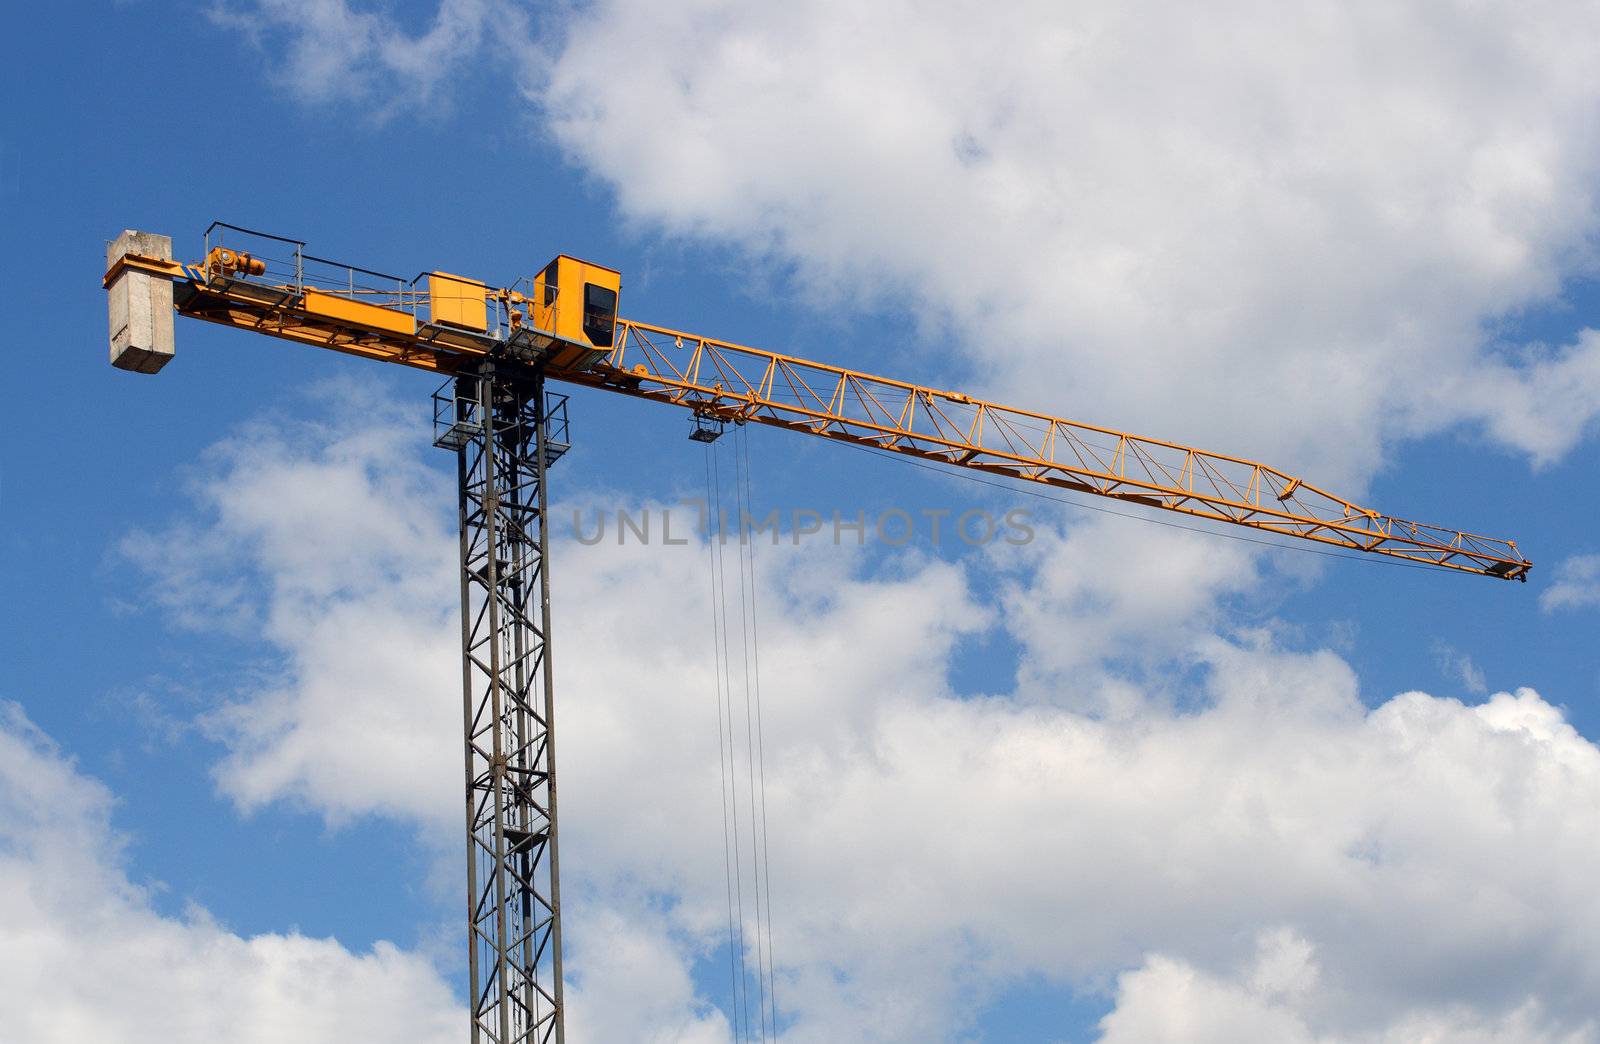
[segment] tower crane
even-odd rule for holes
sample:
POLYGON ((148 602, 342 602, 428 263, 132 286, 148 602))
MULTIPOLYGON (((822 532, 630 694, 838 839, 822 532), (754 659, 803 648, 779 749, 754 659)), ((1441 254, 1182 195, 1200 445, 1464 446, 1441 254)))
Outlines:
POLYGON ((103 285, 109 291, 111 363, 125 370, 154 374, 175 356, 174 314, 442 375, 446 381, 434 397, 435 445, 455 452, 458 473, 471 1039, 499 1044, 563 1042, 562 952, 549 557, 548 470, 568 447, 565 397, 546 388, 552 383, 598 388, 690 410, 698 439, 711 440, 729 423, 769 425, 886 452, 1455 572, 1525 581, 1532 566, 1513 542, 1384 515, 1268 465, 912 383, 620 317, 618 271, 562 254, 529 279, 502 288, 468 277, 429 270, 410 280, 309 255, 304 242, 219 223, 207 228, 199 261, 176 262, 168 236, 128 230, 109 243, 103 285))

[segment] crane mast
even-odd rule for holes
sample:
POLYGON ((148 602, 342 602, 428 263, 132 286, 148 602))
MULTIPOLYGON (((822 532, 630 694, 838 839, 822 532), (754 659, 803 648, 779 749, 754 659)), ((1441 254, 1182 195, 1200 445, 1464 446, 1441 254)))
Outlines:
POLYGON ((506 1044, 564 1041, 552 665, 547 472, 567 448, 565 398, 545 388, 548 380, 589 386, 685 408, 706 423, 761 423, 884 451, 1456 572, 1525 581, 1532 566, 1511 541, 1386 516, 1268 465, 915 384, 618 317, 619 273, 563 254, 531 279, 504 289, 446 272, 425 272, 410 280, 312 256, 303 242, 214 222, 199 262, 175 262, 165 236, 127 230, 108 247, 103 286, 110 292, 111 362, 122 369, 155 373, 174 355, 173 313, 378 361, 432 371, 447 378, 434 397, 435 444, 456 453, 458 476, 472 1040, 506 1044))
POLYGON ((563 989, 559 885, 548 561, 547 468, 565 448, 564 400, 553 423, 542 375, 504 374, 487 361, 474 373, 456 377, 446 396, 451 423, 436 436, 436 444, 456 451, 458 477, 470 979, 474 1042, 563 1041, 563 989))

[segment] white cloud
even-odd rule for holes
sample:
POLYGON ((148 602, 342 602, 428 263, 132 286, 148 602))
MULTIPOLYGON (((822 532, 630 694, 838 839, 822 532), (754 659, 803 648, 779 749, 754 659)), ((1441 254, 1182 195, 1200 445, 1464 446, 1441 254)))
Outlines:
POLYGON ((870 732, 875 759, 826 761, 801 790, 812 802, 783 804, 780 896, 797 905, 779 936, 799 980, 790 997, 812 1006, 795 1039, 831 1039, 862 1019, 886 1040, 951 1037, 945 991, 960 986, 978 991, 1029 973, 1064 982, 1093 980, 1156 949, 1205 963, 1228 962, 1259 925, 1289 924, 1317 946, 1327 976, 1307 1012, 1318 1032, 1357 1034, 1454 1003, 1493 1019, 1531 993, 1542 995, 1558 1025, 1582 1024, 1600 965, 1589 941, 1597 912, 1585 884, 1597 858, 1576 813, 1600 786, 1596 752, 1533 694, 1499 697, 1481 710, 1413 694, 1367 714, 1355 700, 1353 680, 1335 659, 1222 648, 1215 651, 1215 705, 1197 714, 1152 714, 1121 724, 994 704, 929 701, 884 711, 870 732))
POLYGON ((371 105, 374 116, 385 120, 408 108, 450 102, 445 86, 458 78, 466 62, 481 62, 486 54, 526 63, 533 55, 527 44, 529 22, 521 5, 503 0, 440 0, 430 25, 422 32, 411 32, 399 25, 388 11, 355 9, 345 0, 258 0, 250 5, 214 3, 208 13, 214 24, 250 37, 269 60, 265 75, 279 88, 305 104, 324 105, 360 100, 371 105))
POLYGON ((1540 597, 1540 608, 1546 612, 1600 605, 1600 554, 1575 555, 1557 566, 1556 578, 1540 597))
MULTIPOLYGON (((1165 990, 1216 1007, 1218 1026, 1285 1025, 1317 1041, 1381 1039, 1417 1026, 1470 1027, 1536 1039, 1594 1039, 1589 1000, 1600 987, 1600 905, 1590 888, 1600 849, 1585 813, 1600 800, 1600 753, 1536 693, 1499 694, 1477 707, 1413 692, 1365 709, 1349 666, 1332 652, 1283 649, 1266 625, 1242 631, 1218 598, 1250 598, 1260 567, 1231 545, 1105 523, 1049 535, 1002 571, 1010 586, 991 608, 976 598, 967 570, 910 555, 867 577, 853 554, 822 546, 761 550, 761 652, 778 986, 791 1040, 945 1040, 967 1030, 965 1003, 1037 979, 1091 989, 1124 971, 1111 1030, 1133 1040, 1165 990), (945 676, 961 641, 991 626, 1019 643, 1024 667, 1016 693, 957 699, 945 676), (1259 970, 1253 963, 1263 932, 1296 940, 1259 970), (1096 569, 1112 553, 1142 568, 1096 569)), ((372 428, 269 423, 213 457, 196 490, 228 490, 250 506, 251 524, 219 515, 182 536, 185 547, 227 545, 268 590, 257 613, 290 665, 285 683, 235 695, 222 784, 251 801, 302 801, 334 817, 374 812, 415 818, 451 843, 459 775, 454 660, 447 516, 424 517, 450 499, 415 464, 416 443, 371 406, 341 415, 378 418, 372 428), (369 696, 348 680, 395 662, 369 696), (385 775, 390 762, 423 769, 407 780, 385 775), (369 734, 381 693, 385 732, 369 734), (358 629, 372 610, 384 627, 358 629)), ((564 847, 575 1024, 632 1039, 651 1026, 713 1040, 728 1032, 689 975, 727 936, 705 548, 562 543, 555 565, 564 847)))
POLYGON ((1191 8, 1164 3, 1014 4, 1002 16, 970 0, 918 5, 660 3, 615 0, 532 21, 520 5, 496 0, 442 0, 425 29, 337 0, 261 0, 214 17, 252 33, 281 63, 279 85, 305 102, 366 98, 383 115, 446 97, 447 85, 485 63, 507 70, 571 159, 613 187, 620 210, 640 227, 736 247, 794 272, 810 301, 905 308, 930 328, 949 323, 963 348, 943 377, 1023 405, 1259 457, 1356 495, 1382 462, 1386 439, 1468 426, 1544 465, 1570 451, 1600 417, 1600 334, 1585 329, 1564 347, 1496 345, 1501 320, 1555 299, 1565 281, 1591 271, 1600 179, 1600 89, 1589 74, 1600 29, 1593 6, 1566 0, 1442 9, 1424 4, 1260 10, 1247 2, 1191 8))
POLYGON ((1160 674, 1224 619, 1223 600, 1255 589, 1261 570, 1247 546, 1218 539, 1212 534, 1167 531, 1154 533, 1134 520, 1098 518, 1064 532, 1042 528, 1025 551, 995 555, 997 566, 1013 575, 1002 596, 1005 628, 1029 650, 1018 668, 1023 691, 1052 698, 1088 701, 1078 708, 1104 714, 1138 714, 1147 695, 1160 695, 1160 674), (1118 671, 1086 674, 1083 669, 1114 661, 1118 671))
POLYGON ((1531 346, 1517 363, 1491 363, 1470 374, 1456 386, 1446 388, 1446 397, 1454 399, 1464 416, 1483 416, 1489 434, 1502 443, 1524 449, 1536 465, 1547 465, 1561 458, 1592 430, 1600 397, 1600 331, 1584 330, 1574 343, 1553 350, 1543 346, 1531 346))
POLYGON ((805 286, 857 303, 895 302, 930 321, 947 318, 962 336, 971 386, 1025 404, 1277 461, 1323 482, 1361 484, 1379 462, 1383 437, 1470 423, 1542 463, 1567 450, 1600 410, 1595 334, 1546 359, 1514 363, 1484 354, 1483 323, 1552 297, 1587 255, 1596 228, 1597 110, 1595 8, 1575 2, 1313 7, 1160 3, 1012 4, 1003 13, 969 0, 930 4, 669 5, 619 0, 577 14, 550 73, 544 111, 569 154, 613 185, 622 212, 647 227, 736 246, 798 267, 805 286))
POLYGON ((1597 1038, 1593 1019, 1572 1030, 1544 1017, 1535 997, 1499 1016, 1486 1016, 1465 1004, 1412 1013, 1389 1025, 1353 1035, 1323 1035, 1310 1028, 1305 1003, 1315 997, 1320 973, 1312 947, 1293 933, 1281 930, 1261 934, 1256 957, 1235 976, 1213 975, 1177 960, 1155 955, 1119 978, 1116 1009, 1101 1022, 1103 1044, 1229 1044, 1243 1040, 1282 1044, 1584 1044, 1597 1038))
POLYGON ((1570 451, 1600 417, 1600 333, 1584 329, 1566 346, 1497 345, 1501 321, 1557 298, 1564 282, 1592 271, 1600 164, 1600 89, 1589 74, 1600 29, 1593 6, 1569 0, 1442 9, 1422 3, 1329 9, 1231 3, 1192 9, 1163 2, 1011 5, 1002 17, 972 0, 917 5, 660 3, 626 0, 577 7, 536 20, 507 0, 441 0, 425 28, 339 0, 261 0, 213 16, 259 40, 282 88, 308 104, 361 98, 383 115, 448 97, 449 85, 481 66, 506 70, 572 160, 613 187, 620 210, 639 227, 733 246, 795 272, 809 300, 875 308, 888 303, 957 332, 964 358, 921 362, 928 378, 941 377, 1024 405, 1261 458, 1355 495, 1382 463, 1387 439, 1468 426, 1544 465, 1570 451))
POLYGON ((725 1015, 698 997, 690 974, 695 952, 659 911, 640 904, 621 908, 611 905, 572 903, 567 905, 568 924, 582 926, 570 955, 583 970, 581 981, 567 993, 567 1033, 573 1041, 627 1041, 642 1044, 722 1044, 734 1038, 725 1015))
POLYGON ((1435 661, 1441 670, 1460 682, 1467 692, 1476 696, 1487 695, 1488 687, 1482 671, 1470 655, 1437 638, 1432 645, 1435 661))
POLYGON ((93 1040, 132 1044, 199 1040, 339 1042, 370 1039, 458 1041, 465 1015, 429 961, 383 941, 366 953, 353 953, 332 939, 314 939, 295 933, 239 936, 195 908, 178 920, 155 913, 143 888, 129 881, 123 868, 123 839, 111 822, 112 795, 98 782, 82 775, 11 703, 0 704, 0 1040, 48 1044, 93 1040))
POLYGON ((455 537, 446 507, 455 503, 448 478, 422 464, 426 432, 410 411, 349 382, 326 386, 317 394, 361 423, 346 427, 312 421, 262 420, 212 449, 189 485, 200 516, 195 522, 133 535, 123 547, 152 579, 156 601, 187 627, 252 627, 283 655, 255 688, 247 671, 237 692, 221 692, 202 724, 231 751, 215 770, 220 788, 244 809, 291 797, 339 821, 353 814, 380 813, 420 819, 441 828, 459 821, 460 752, 446 740, 460 728, 460 681, 455 537))

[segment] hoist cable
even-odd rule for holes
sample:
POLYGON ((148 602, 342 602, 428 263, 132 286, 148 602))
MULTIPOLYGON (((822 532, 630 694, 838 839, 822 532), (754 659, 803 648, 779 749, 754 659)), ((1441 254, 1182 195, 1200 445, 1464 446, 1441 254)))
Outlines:
MULTIPOLYGON (((717 568, 725 690, 727 694, 727 727, 730 775, 728 792, 731 796, 735 899, 739 927, 737 953, 744 1000, 744 1033, 746 1040, 751 1038, 749 1019, 750 993, 745 947, 743 892, 743 866, 737 781, 737 754, 732 696, 731 645, 728 633, 725 549, 725 516, 722 499, 722 476, 720 455, 713 442, 711 460, 715 480, 713 486, 715 517, 717 525, 714 552, 717 568)), ((760 968, 758 961, 758 990, 760 968)))
MULTIPOLYGON (((773 1036, 777 1036, 777 1014, 775 982, 775 961, 773 955, 773 923, 771 907, 770 856, 765 773, 764 736, 757 606, 757 580, 755 542, 753 536, 748 542, 748 562, 750 593, 750 614, 751 644, 754 660, 754 693, 755 697, 757 773, 759 780, 762 873, 766 906, 766 935, 768 982, 767 1002, 771 1010, 773 1036)), ((745 515, 741 517, 741 544, 744 544, 743 518, 754 516, 750 459, 747 428, 740 425, 737 436, 743 467, 743 494, 745 515)))
MULTIPOLYGON (((729 769, 724 733, 724 656, 719 619, 721 600, 718 581, 716 552, 708 538, 707 553, 711 583, 711 616, 714 658, 713 680, 716 691, 720 782, 719 792, 722 808, 722 836, 724 852, 725 885, 729 931, 730 993, 733 1010, 731 1022, 735 1035, 739 1034, 740 992, 739 986, 742 951, 740 940, 741 925, 736 929, 733 878, 733 850, 729 842, 730 822, 728 807, 729 769)), ((707 445, 705 459, 706 492, 708 509, 714 498, 712 446, 707 445)))
MULTIPOLYGON (((743 512, 745 508, 743 496, 742 469, 739 456, 734 454, 734 493, 736 517, 735 524, 739 537, 737 551, 739 570, 739 597, 744 709, 745 709, 747 777, 749 799, 750 839, 752 862, 752 885, 754 890, 758 999, 759 1005, 758 1018, 762 1041, 766 1040, 765 963, 762 936, 762 879, 758 854, 757 809, 755 777, 754 730, 752 698, 750 641, 743 512)), ((726 531, 719 533, 719 548, 726 545, 726 531)))
MULTIPOLYGON (((734 454, 734 475, 735 525, 739 541, 737 549, 741 644, 741 660, 746 732, 746 748, 750 850, 752 858, 752 886, 754 890, 758 1017, 761 1041, 766 1041, 766 980, 764 952, 762 941, 762 879, 758 847, 754 728, 751 677, 751 661, 743 512, 745 508, 742 481, 742 467, 739 456, 734 454)), ((721 516, 719 495, 719 556, 726 543, 725 521, 721 516)))

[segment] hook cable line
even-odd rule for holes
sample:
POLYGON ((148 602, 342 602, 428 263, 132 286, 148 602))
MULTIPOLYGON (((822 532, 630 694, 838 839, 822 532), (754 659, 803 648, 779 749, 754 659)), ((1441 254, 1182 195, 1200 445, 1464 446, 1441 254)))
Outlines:
POLYGON ((760 869, 756 857, 754 768, 750 738, 752 727, 749 676, 749 656, 743 582, 743 555, 740 551, 741 646, 745 679, 747 775, 751 776, 748 797, 752 827, 749 836, 752 856, 751 881, 754 891, 754 936, 757 943, 757 977, 755 1002, 758 1007, 758 1039, 750 1022, 751 993, 745 947, 744 867, 744 843, 741 829, 737 771, 739 758, 733 697, 734 688, 729 598, 726 590, 727 570, 725 554, 727 517, 724 509, 722 455, 715 443, 708 444, 713 477, 712 504, 716 526, 712 534, 722 650, 723 687, 726 694, 726 725, 731 812, 734 895, 739 929, 736 949, 743 997, 743 1039, 766 1041, 764 961, 760 944, 762 922, 760 869))
MULTIPOLYGON (((741 1003, 740 990, 740 969, 742 964, 741 925, 736 928, 733 877, 733 849, 730 843, 729 790, 729 761, 724 733, 724 695, 725 659, 719 618, 721 602, 718 579, 716 550, 710 541, 710 525, 708 520, 707 552, 711 582, 711 614, 714 660, 713 680, 716 692, 720 781, 719 792, 722 808, 722 834, 729 937, 731 1022, 735 1037, 739 1035, 741 1003)), ((712 446, 706 445, 705 474, 708 512, 714 497, 712 446)))
MULTIPOLYGON (((757 850, 757 830, 754 767, 754 753, 750 664, 750 649, 743 533, 745 520, 738 516, 734 522, 741 541, 737 549, 739 573, 739 597, 744 709, 746 742, 747 781, 749 798, 750 838, 755 911, 755 938, 759 1011, 758 1016, 762 1041, 766 1039, 765 975, 761 930, 761 909, 762 887, 757 850)), ((736 513, 743 511, 742 474, 739 456, 734 454, 734 507, 736 513)), ((725 526, 719 526, 719 549, 726 544, 725 526)))
POLYGON ((766 1003, 770 1010, 772 1035, 777 1038, 777 1013, 775 993, 775 964, 773 956, 769 840, 766 793, 763 717, 762 713, 758 623, 756 609, 757 580, 754 537, 746 540, 745 520, 754 517, 751 473, 747 428, 741 424, 737 428, 736 477, 742 477, 738 491, 741 500, 739 529, 742 575, 741 600, 743 604, 744 587, 748 586, 749 653, 747 657, 747 721, 753 691, 755 744, 750 749, 753 774, 752 789, 759 782, 759 790, 752 793, 752 857, 759 860, 757 905, 758 925, 758 962, 761 943, 761 901, 765 897, 765 923, 766 1003), (756 814, 759 802, 759 852, 756 847, 756 814))
POLYGON ((730 773, 729 783, 732 813, 731 817, 734 863, 735 900, 738 917, 738 959, 744 1002, 743 1024, 745 1039, 752 1039, 750 1024, 751 989, 748 979, 748 962, 746 958, 746 925, 743 898, 743 858, 740 823, 737 768, 738 754, 736 742, 733 696, 732 648, 729 636, 728 603, 726 583, 725 541, 722 536, 724 513, 722 498, 723 481, 721 455, 713 446, 714 487, 718 533, 715 550, 717 562, 723 650, 724 687, 727 694, 727 727, 730 773))

